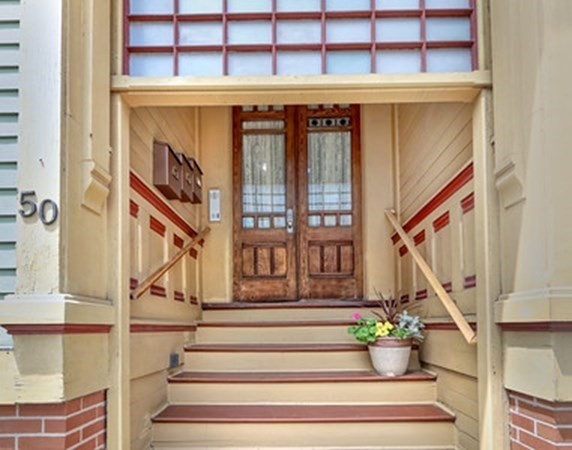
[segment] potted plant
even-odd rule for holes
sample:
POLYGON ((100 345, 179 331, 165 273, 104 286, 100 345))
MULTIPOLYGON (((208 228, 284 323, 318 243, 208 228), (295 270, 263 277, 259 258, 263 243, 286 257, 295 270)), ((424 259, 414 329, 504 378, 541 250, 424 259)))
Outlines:
POLYGON ((367 344, 373 367, 380 375, 392 377, 402 375, 407 371, 413 340, 423 340, 422 330, 425 326, 418 316, 409 314, 407 310, 401 309, 404 305, 391 297, 386 298, 378 292, 380 311, 371 311, 374 317, 365 317, 358 313, 352 317, 356 320, 356 324, 348 328, 348 332, 353 335, 360 342, 367 344))

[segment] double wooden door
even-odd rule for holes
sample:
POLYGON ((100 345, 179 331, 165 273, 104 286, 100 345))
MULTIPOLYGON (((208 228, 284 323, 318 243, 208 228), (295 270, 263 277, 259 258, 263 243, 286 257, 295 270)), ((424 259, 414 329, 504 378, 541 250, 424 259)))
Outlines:
POLYGON ((234 156, 234 299, 238 301, 293 300, 308 298, 362 298, 360 137, 359 107, 326 105, 311 107, 236 107, 233 114, 234 156))

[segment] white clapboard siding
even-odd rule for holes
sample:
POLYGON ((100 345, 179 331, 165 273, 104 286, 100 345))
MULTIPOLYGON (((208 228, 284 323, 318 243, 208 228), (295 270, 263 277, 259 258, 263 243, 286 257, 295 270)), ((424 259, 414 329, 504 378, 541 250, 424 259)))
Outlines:
MULTIPOLYGON (((0 300, 7 294, 14 292, 16 283, 16 200, 18 151, 19 85, 19 69, 20 51, 19 47, 21 6, 19 0, 0 0, 0 300)), ((0 335, 0 345, 6 344, 6 339, 0 335)))

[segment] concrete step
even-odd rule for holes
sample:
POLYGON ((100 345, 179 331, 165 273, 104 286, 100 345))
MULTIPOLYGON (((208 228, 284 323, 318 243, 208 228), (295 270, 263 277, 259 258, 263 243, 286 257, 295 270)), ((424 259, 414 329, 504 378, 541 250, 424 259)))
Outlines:
POLYGON ((347 331, 349 326, 353 325, 356 321, 343 319, 293 320, 267 321, 212 321, 198 323, 197 335, 197 343, 256 343, 260 342, 267 343, 318 343, 339 342, 356 343, 355 338, 347 331))
POLYGON ((155 448, 176 448, 243 447, 268 447, 275 448, 292 447, 306 449, 320 447, 357 448, 378 448, 381 442, 383 447, 403 450, 441 448, 449 448, 454 446, 453 416, 435 405, 215 405, 170 405, 153 419, 155 448))
POLYGON ((168 396, 170 404, 322 404, 389 404, 398 403, 405 404, 432 403, 436 401, 436 389, 435 376, 425 372, 412 372, 400 377, 382 377, 371 371, 328 371, 324 372, 183 372, 169 379, 168 396))

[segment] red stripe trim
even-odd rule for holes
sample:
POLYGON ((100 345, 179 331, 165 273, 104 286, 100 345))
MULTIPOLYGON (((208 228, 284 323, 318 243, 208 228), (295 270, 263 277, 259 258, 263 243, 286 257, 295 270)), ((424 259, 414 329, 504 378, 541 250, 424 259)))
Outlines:
POLYGON ((442 287, 446 290, 445 291, 449 293, 452 292, 452 282, 445 282, 447 283, 442 283, 442 287))
POLYGON ((426 237, 425 230, 423 230, 414 236, 414 242, 415 246, 417 246, 425 242, 426 237))
POLYGON ((181 302, 184 302, 185 300, 185 296, 183 292, 178 291, 174 291, 174 300, 181 302))
POLYGON ((184 242, 182 238, 176 234, 174 234, 173 239, 173 244, 177 247, 181 249, 183 248, 184 242))
POLYGON ((555 321, 551 322, 519 322, 497 323, 503 331, 512 331, 535 332, 572 332, 572 321, 555 321))
POLYGON ((135 218, 138 218, 139 210, 139 205, 132 200, 130 200, 130 215, 135 218))
POLYGON ((461 206, 463 214, 465 214, 469 212, 474 209, 475 204, 474 193, 472 193, 468 195, 468 196, 461 200, 461 206))
MULTIPOLYGON (((472 180, 474 176, 474 171, 473 164, 472 162, 456 176, 424 206, 411 218, 407 221, 403 227, 406 232, 408 232, 412 230, 449 199, 464 186, 472 180)), ((399 235, 396 232, 392 237, 394 244, 400 241, 399 235)))
MULTIPOLYGON (((425 330, 440 331, 455 331, 459 330, 456 324, 452 322, 434 322, 430 323, 425 323, 425 330)), ((475 331, 477 330, 477 324, 473 322, 469 323, 471 328, 475 331)))
POLYGON ((130 187, 136 192, 168 219, 177 226, 190 237, 194 237, 198 234, 189 223, 188 223, 157 194, 148 187, 134 172, 130 172, 130 187))
POLYGON ((150 229, 154 231, 163 237, 165 236, 166 228, 166 226, 153 216, 150 216, 150 221, 149 226, 150 224, 150 229))
POLYGON ((152 295, 158 296, 166 298, 166 290, 164 287, 157 285, 152 285, 150 289, 151 296, 152 295))
POLYGON ((448 210, 447 212, 440 216, 440 217, 433 221, 433 227, 435 232, 437 232, 444 228, 450 224, 450 214, 448 210))
POLYGON ((189 252, 190 256, 195 259, 199 258, 198 257, 198 251, 194 248, 192 248, 189 252))
POLYGON ((470 276, 466 276, 464 279, 464 287, 465 289, 470 288, 472 288, 476 286, 476 275, 472 275, 470 276))
POLYGON ((190 299, 190 303, 194 305, 198 305, 199 303, 198 298, 195 296, 191 296, 190 299))
POLYGON ((408 250, 406 246, 404 245, 402 246, 401 246, 399 250, 399 254, 401 257, 405 256, 408 252, 408 250))
POLYGON ((90 324, 20 324, 16 325, 2 325, 10 335, 50 335, 73 334, 106 334, 110 332, 112 325, 90 324))
POLYGON ((407 294, 400 296, 400 302, 404 304, 409 303, 410 299, 408 294, 407 294))
POLYGON ((134 278, 130 278, 130 289, 136 289, 138 285, 138 279, 134 278))
POLYGON ((423 290, 418 291, 417 290, 415 299, 418 300, 423 300, 428 298, 428 293, 427 289, 423 289, 423 290))
POLYGON ((176 325, 154 324, 130 324, 130 333, 138 333, 161 332, 192 332, 196 331, 196 326, 192 325, 176 325))

